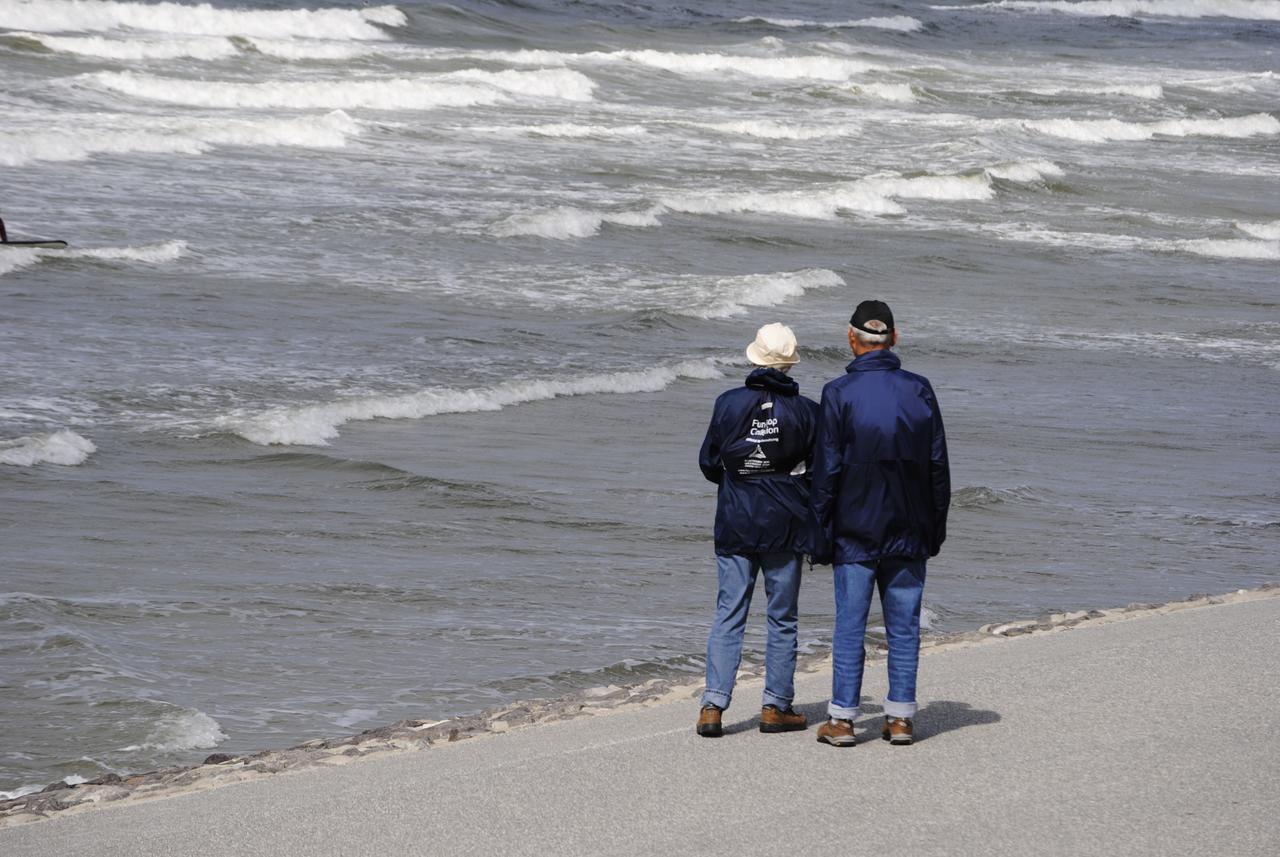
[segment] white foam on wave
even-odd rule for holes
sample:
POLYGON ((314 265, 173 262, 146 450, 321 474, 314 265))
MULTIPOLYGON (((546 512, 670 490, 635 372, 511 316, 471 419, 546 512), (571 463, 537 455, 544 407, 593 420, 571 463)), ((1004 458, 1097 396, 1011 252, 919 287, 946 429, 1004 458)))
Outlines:
POLYGON ((1022 123, 1023 127, 1040 133, 1081 142, 1144 141, 1159 136, 1184 137, 1196 136, 1226 138, 1245 138, 1255 136, 1280 134, 1280 121, 1266 112, 1237 117, 1205 119, 1181 119, 1146 122, 1128 122, 1116 119, 1075 119, 1029 120, 1022 123))
POLYGON ((15 166, 38 161, 82 161, 98 154, 175 154, 200 155, 220 146, 291 146, 311 148, 339 148, 346 145, 349 137, 360 133, 361 125, 341 110, 326 115, 264 120, 159 120, 149 117, 131 117, 131 127, 95 127, 90 121, 48 130, 0 132, 0 165, 15 166))
POLYGON ((991 177, 1019 183, 1033 183, 1042 182, 1049 178, 1056 178, 1064 175, 1064 171, 1057 165, 1051 162, 1042 160, 1033 161, 1016 161, 988 167, 984 171, 991 177))
POLYGON ((1219 258, 1251 260, 1280 260, 1280 240, 1220 239, 1189 239, 1172 242, 1175 248, 1198 255, 1219 258))
POLYGON ((724 318, 744 314, 749 308, 774 306, 801 296, 809 291, 846 285, 845 281, 835 272, 825 269, 807 269, 801 271, 746 275, 719 279, 710 284, 701 300, 690 304, 687 293, 682 297, 673 294, 674 312, 698 318, 724 318))
POLYGON ((43 463, 67 466, 75 466, 83 463, 97 449, 92 441, 70 430, 63 429, 52 433, 27 436, 0 441, 0 464, 28 467, 43 463))
POLYGON ((385 40, 391 37, 380 27, 400 27, 407 23, 406 15, 394 6, 382 6, 358 10, 333 8, 286 10, 252 10, 214 7, 206 3, 201 4, 110 2, 106 0, 0 0, 0 20, 6 27, 39 32, 106 32, 121 30, 212 36, 255 36, 267 38, 318 38, 364 40, 385 40))
POLYGON ((254 415, 231 415, 218 420, 216 426, 260 445, 308 445, 323 446, 338 435, 338 429, 347 422, 380 419, 418 419, 442 414, 496 411, 515 405, 564 397, 600 394, 630 394, 660 391, 681 379, 714 379, 722 375, 711 360, 688 360, 673 365, 642 370, 594 374, 573 378, 539 379, 514 381, 478 389, 430 389, 405 395, 365 397, 314 405, 278 408, 254 415))
POLYGON ((1142 251, 1160 253, 1186 253, 1209 258, 1264 261, 1280 260, 1280 240, 1261 240, 1221 238, 1167 239, 1103 233, 1058 231, 1045 226, 1030 224, 1005 223, 979 226, 980 231, 995 235, 1001 239, 1034 243, 1051 246, 1070 247, 1111 252, 1142 251))
POLYGON ((117 248, 68 249, 62 250, 27 248, 0 248, 0 276, 25 267, 45 259, 99 259, 109 261, 136 261, 157 263, 175 260, 184 254, 188 246, 186 241, 172 240, 159 244, 117 248))
POLYGON ((1164 91, 1163 86, 1156 84, 1137 84, 1133 85, 1076 86, 1068 87, 1040 88, 1028 90, 1034 94, 1052 96, 1061 96, 1096 95, 1129 97, 1144 100, 1160 100, 1164 98, 1164 91))
POLYGON ((588 77, 570 69, 547 69, 531 71, 510 70, 495 72, 472 69, 414 78, 311 81, 269 81, 257 83, 238 83, 171 78, 127 72, 99 72, 81 78, 96 86, 137 98, 162 102, 214 108, 246 108, 424 110, 445 107, 492 105, 509 99, 510 94, 575 101, 590 101, 595 84, 588 77))
POLYGON ((841 21, 820 21, 752 16, 735 19, 737 23, 764 23, 783 28, 818 28, 827 29, 868 28, 883 29, 904 32, 913 32, 921 30, 924 25, 920 20, 909 16, 887 16, 841 21))
POLYGON ((994 196, 989 177, 981 174, 970 176, 922 176, 907 178, 899 176, 876 176, 824 186, 789 191, 687 194, 663 196, 660 204, 667 210, 685 213, 704 214, 760 213, 814 219, 834 219, 845 211, 870 216, 903 214, 906 210, 895 200, 902 199, 950 200, 988 200, 994 196))
POLYGON ((850 90, 858 95, 879 100, 900 103, 913 103, 919 100, 914 88, 910 84, 878 83, 861 83, 851 86, 850 90))
POLYGON ((293 61, 306 60, 346 60, 369 55, 376 49, 365 44, 327 41, 308 41, 258 38, 250 38, 245 40, 253 49, 265 55, 280 59, 293 61))
POLYGON ((997 0, 970 6, 932 6, 933 9, 951 11, 966 9, 1005 9, 1017 11, 1059 13, 1069 15, 1091 17, 1159 17, 1192 18, 1219 17, 1258 20, 1280 21, 1280 4, 1273 0, 997 0))
POLYGON ((529 126, 519 129, 523 133, 533 136, 553 138, 596 138, 637 137, 647 135, 649 130, 639 125, 604 126, 592 124, 572 123, 551 123, 533 126, 529 126))
POLYGON ((493 227, 492 232, 499 237, 533 236, 560 240, 589 237, 597 234, 605 224, 632 227, 647 227, 660 225, 656 211, 606 212, 583 209, 570 206, 559 206, 545 211, 517 213, 506 218, 493 227))
POLYGON ((120 748, 121 752, 135 752, 144 750, 171 752, 194 749, 211 748, 227 738, 216 720, 203 712, 193 709, 180 709, 175 712, 162 716, 143 742, 120 748))
POLYGON ((1272 241, 1280 241, 1280 220, 1264 223, 1250 223, 1238 222, 1235 224, 1236 228, 1256 238, 1272 241))
POLYGON ((6 34, 28 38, 41 44, 50 50, 89 57, 132 61, 137 60, 189 58, 201 60, 215 60, 237 55, 241 52, 232 42, 225 38, 216 37, 165 39, 112 39, 99 36, 52 36, 35 33, 18 32, 6 34))
POLYGON ((724 134, 746 136, 774 140, 794 140, 798 141, 853 136, 861 132, 861 126, 854 124, 812 125, 803 125, 763 119, 720 122, 709 122, 689 123, 690 127, 702 129, 724 134))
POLYGON ((855 76, 869 71, 882 70, 880 66, 860 60, 823 56, 802 56, 782 57, 708 52, 692 53, 660 51, 651 49, 583 52, 579 53, 526 49, 514 51, 475 51, 442 53, 441 56, 453 56, 523 65, 552 66, 581 65, 637 65, 686 76, 722 75, 730 73, 753 77, 788 80, 846 81, 855 76))

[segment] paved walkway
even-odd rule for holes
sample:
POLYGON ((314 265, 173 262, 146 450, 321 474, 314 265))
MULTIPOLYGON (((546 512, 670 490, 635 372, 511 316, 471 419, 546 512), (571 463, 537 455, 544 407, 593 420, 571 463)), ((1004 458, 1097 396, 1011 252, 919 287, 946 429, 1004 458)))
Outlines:
MULTIPOLYGON (((874 740, 879 708, 866 705, 858 748, 839 750, 815 743, 814 731, 766 736, 754 731, 759 684, 742 687, 728 718, 733 733, 715 741, 693 734, 696 702, 690 701, 549 725, 329 770, 309 771, 147 803, 109 807, 0 831, 0 855, 60 855, 341 857, 419 855, 832 855, 1126 855, 1278 855, 1280 846, 1280 598, 1267 598, 932 653, 922 659, 919 743, 903 749, 874 740)), ((829 673, 801 677, 798 706, 815 720, 823 714, 829 673)), ((874 662, 866 691, 876 700, 884 693, 883 662, 874 662)))

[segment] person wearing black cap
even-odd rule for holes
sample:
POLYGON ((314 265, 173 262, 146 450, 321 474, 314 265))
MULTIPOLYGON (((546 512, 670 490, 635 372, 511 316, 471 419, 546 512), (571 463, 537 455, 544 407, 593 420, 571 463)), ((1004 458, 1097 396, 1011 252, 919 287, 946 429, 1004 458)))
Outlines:
POLYGON ((911 744, 916 708, 916 681, 920 635, 920 614, 927 559, 937 555, 943 542, 950 497, 949 464, 942 418, 933 389, 925 377, 904 370, 892 348, 898 342, 892 311, 883 301, 860 302, 850 320, 848 340, 855 356, 844 375, 823 388, 814 457, 811 502, 820 540, 815 560, 834 565, 836 620, 833 641, 833 691, 826 722, 819 727, 817 740, 839 747, 854 745, 853 719, 858 715, 864 664, 864 637, 873 591, 879 587, 889 649, 888 662, 889 688, 884 704, 883 738, 894 744, 911 744))

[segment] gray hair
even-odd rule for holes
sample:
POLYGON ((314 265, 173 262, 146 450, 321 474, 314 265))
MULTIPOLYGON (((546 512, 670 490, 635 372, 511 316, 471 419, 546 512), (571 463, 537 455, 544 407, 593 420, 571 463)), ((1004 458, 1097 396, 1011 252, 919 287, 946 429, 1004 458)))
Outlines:
POLYGON ((865 346, 887 345, 892 337, 885 322, 873 319, 865 323, 869 327, 879 330, 883 330, 886 332, 875 334, 869 333, 857 328, 850 324, 849 329, 859 343, 865 346))

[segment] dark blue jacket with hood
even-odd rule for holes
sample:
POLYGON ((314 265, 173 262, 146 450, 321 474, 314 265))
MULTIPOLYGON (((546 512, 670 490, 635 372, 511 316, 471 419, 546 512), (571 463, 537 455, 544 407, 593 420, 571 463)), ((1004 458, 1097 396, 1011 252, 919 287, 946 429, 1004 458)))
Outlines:
POLYGON ((715 548, 718 555, 745 555, 777 551, 811 552, 813 531, 809 503, 809 478, 819 405, 799 394, 799 385, 779 370, 764 368, 751 372, 744 386, 719 395, 698 461, 706 478, 719 485, 715 527, 715 548))
POLYGON ((897 355, 885 349, 863 354, 848 365, 846 375, 829 382, 823 389, 812 477, 812 503, 820 541, 815 550, 816 561, 844 564, 893 557, 921 559, 936 555, 945 538, 950 494, 949 464, 942 418, 932 387, 926 378, 902 369, 897 355))

